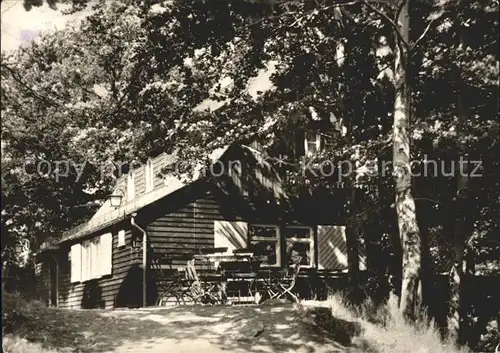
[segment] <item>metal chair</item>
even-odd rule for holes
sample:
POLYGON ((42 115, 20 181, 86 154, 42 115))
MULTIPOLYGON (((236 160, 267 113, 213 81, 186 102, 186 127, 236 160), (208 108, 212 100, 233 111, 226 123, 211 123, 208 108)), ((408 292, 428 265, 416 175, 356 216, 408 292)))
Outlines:
POLYGON ((298 275, 301 269, 300 261, 293 266, 290 272, 290 268, 286 268, 273 272, 269 269, 266 274, 261 272, 260 282, 262 282, 264 294, 262 302, 271 299, 281 299, 286 296, 290 296, 295 302, 298 302, 298 297, 292 292, 296 285, 298 275))
POLYGON ((288 295, 293 298, 294 301, 297 302, 300 300, 298 298, 292 291, 295 287, 298 275, 300 271, 301 267, 301 266, 300 262, 299 262, 295 264, 293 268, 291 277, 287 278, 286 278, 280 283, 278 288, 279 292, 277 296, 276 295, 276 299, 280 299, 285 296, 288 295))
POLYGON ((222 303, 225 297, 221 292, 222 288, 221 283, 221 276, 213 275, 215 276, 199 276, 194 264, 196 260, 192 259, 192 260, 187 261, 186 272, 186 278, 189 282, 189 289, 184 293, 192 299, 194 303, 209 304, 213 305, 222 303))
POLYGON ((193 302, 192 296, 190 294, 191 288, 194 281, 184 268, 183 262, 192 258, 192 254, 177 254, 153 252, 151 256, 151 265, 158 289, 158 296, 156 302, 156 306, 162 306, 171 303, 179 305, 184 304, 189 304, 193 302))

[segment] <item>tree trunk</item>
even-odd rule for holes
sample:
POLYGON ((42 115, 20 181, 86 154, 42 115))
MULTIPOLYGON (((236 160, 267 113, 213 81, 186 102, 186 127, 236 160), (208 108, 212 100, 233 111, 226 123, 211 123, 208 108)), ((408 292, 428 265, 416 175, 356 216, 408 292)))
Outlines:
MULTIPOLYGON (((421 302, 421 293, 419 283, 421 260, 421 245, 416 213, 415 201, 412 192, 410 160, 410 90, 407 78, 408 65, 409 59, 408 50, 403 41, 397 38, 397 43, 395 63, 395 98, 393 132, 393 155, 395 186, 395 204, 398 220, 398 226, 403 249, 401 298, 400 303, 400 311, 409 320, 415 319, 417 315, 416 308, 421 302)), ((404 3, 397 17, 397 23, 399 34, 409 44, 409 0, 403 0, 404 3)))
MULTIPOLYGON (((359 247, 354 216, 356 211, 355 202, 356 204, 356 193, 354 176, 350 175, 347 183, 346 196, 346 212, 348 221, 346 225, 346 240, 347 252, 348 274, 348 286, 351 300, 356 301, 359 299, 359 247)), ((349 68, 349 57, 351 53, 352 43, 352 37, 350 31, 350 24, 344 27, 344 36, 346 40, 343 44, 340 40, 336 45, 342 46, 342 50, 337 50, 336 61, 341 73, 341 84, 339 84, 339 91, 341 100, 342 112, 342 119, 347 125, 346 143, 351 147, 353 143, 352 136, 352 120, 349 110, 351 106, 349 87, 349 79, 348 74, 349 68)))
POLYGON ((355 190, 354 185, 350 185, 350 189, 347 190, 347 206, 348 219, 350 219, 350 224, 347 225, 346 230, 347 261, 348 263, 348 287, 354 301, 358 301, 359 297, 359 247, 354 217, 355 209, 355 190))
POLYGON ((421 260, 422 262, 420 274, 420 283, 422 290, 422 298, 421 307, 416 309, 420 310, 424 307, 426 307, 434 300, 432 288, 432 281, 433 271, 431 265, 432 261, 429 249, 429 226, 424 217, 418 217, 418 224, 420 233, 421 247, 421 260))
POLYGON ((466 174, 466 165, 462 170, 458 172, 457 179, 457 193, 455 202, 456 206, 455 210, 456 214, 453 241, 453 253, 454 259, 453 266, 450 272, 450 296, 448 322, 449 335, 458 343, 463 343, 461 339, 464 325, 464 318, 461 312, 462 306, 461 293, 463 289, 464 269, 464 263, 465 241, 467 237, 467 211, 466 211, 468 199, 467 194, 468 181, 467 176, 461 174, 466 174))
MULTIPOLYGON (((467 108, 464 101, 464 88, 460 72, 458 66, 454 66, 454 76, 456 87, 458 126, 457 153, 459 161, 456 166, 455 172, 457 185, 457 192, 455 202, 455 224, 453 238, 453 253, 454 259, 453 266, 450 272, 450 291, 448 321, 448 329, 450 337, 457 343, 464 344, 465 340, 464 334, 466 326, 465 319, 463 295, 464 281, 464 264, 465 242, 471 230, 470 223, 468 192, 468 172, 467 163, 460 164, 460 158, 466 154, 464 143, 461 141, 463 128, 467 121, 467 108)), ((463 44, 460 32, 460 24, 457 23, 457 36, 459 39, 459 45, 463 44)))

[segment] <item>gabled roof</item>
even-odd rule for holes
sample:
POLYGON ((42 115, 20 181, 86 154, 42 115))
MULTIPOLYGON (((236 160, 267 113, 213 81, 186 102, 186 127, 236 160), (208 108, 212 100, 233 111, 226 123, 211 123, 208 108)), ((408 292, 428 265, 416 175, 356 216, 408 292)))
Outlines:
MULTIPOLYGON (((175 153, 171 154, 164 153, 151 160, 153 168, 153 189, 150 191, 146 191, 145 165, 133 170, 134 180, 135 196, 132 200, 128 201, 124 198, 120 207, 116 209, 112 207, 109 200, 106 200, 97 212, 90 220, 63 233, 63 237, 56 243, 61 243, 80 238, 109 226, 121 220, 144 207, 173 193, 201 178, 203 176, 201 163, 193 168, 193 176, 188 176, 187 174, 177 175, 173 173, 163 173, 162 170, 180 161, 175 153)), ((229 146, 215 150, 209 157, 212 163, 216 163, 223 155, 227 150, 229 146)), ((127 181, 127 175, 123 175, 115 182, 114 192, 121 190, 125 190, 127 181)))
MULTIPOLYGON (((192 177, 185 174, 179 175, 172 172, 166 173, 162 171, 180 161, 176 153, 170 154, 163 153, 151 160, 153 171, 153 187, 152 191, 146 191, 145 165, 133 170, 134 180, 135 197, 129 201, 124 198, 120 207, 116 209, 112 207, 108 199, 89 221, 69 230, 63 233, 63 237, 56 244, 78 239, 114 224, 145 207, 183 188, 200 179, 204 176, 202 163, 194 166, 192 177)), ((256 149, 257 143, 250 146, 237 145, 243 150, 249 153, 258 167, 251 171, 247 169, 247 173, 251 174, 258 180, 261 185, 273 194, 275 198, 284 199, 288 198, 281 186, 281 180, 278 174, 273 171, 274 167, 267 159, 265 153, 256 149)), ((223 157, 231 146, 226 146, 212 152, 209 158, 213 165, 223 157)), ((122 175, 115 183, 114 192, 126 189, 127 175, 122 175)))

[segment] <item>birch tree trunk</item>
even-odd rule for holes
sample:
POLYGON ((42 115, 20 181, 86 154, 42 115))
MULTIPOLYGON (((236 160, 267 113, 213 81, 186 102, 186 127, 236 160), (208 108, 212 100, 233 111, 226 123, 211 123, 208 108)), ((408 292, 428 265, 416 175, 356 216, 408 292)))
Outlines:
POLYGON ((409 6, 410 0, 404 0, 397 18, 397 40, 395 66, 395 97, 393 131, 393 156, 395 187, 395 205, 397 214, 399 231, 403 249, 402 260, 402 282, 400 304, 400 312, 409 320, 415 319, 417 315, 416 308, 421 302, 421 289, 419 282, 421 263, 421 244, 419 230, 417 222, 415 201, 412 192, 410 161, 410 89, 407 76, 409 59, 408 48, 403 41, 409 44, 409 6))

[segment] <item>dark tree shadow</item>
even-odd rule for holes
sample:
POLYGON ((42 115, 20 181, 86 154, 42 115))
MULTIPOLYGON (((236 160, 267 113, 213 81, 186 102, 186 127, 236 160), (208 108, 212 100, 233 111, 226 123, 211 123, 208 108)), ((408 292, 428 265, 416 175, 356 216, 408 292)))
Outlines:
POLYGON ((81 303, 81 308, 86 309, 105 308, 105 302, 102 297, 102 289, 99 284, 99 280, 90 280, 85 283, 84 286, 82 298, 81 303))
MULTIPOLYGON (((142 267, 138 264, 133 264, 129 269, 119 288, 118 292, 115 298, 114 303, 115 307, 119 308, 123 307, 134 308, 139 308, 143 306, 142 295, 142 288, 143 276, 142 267)), ((147 305, 150 306, 155 304, 158 295, 157 290, 157 285, 153 275, 152 271, 148 271, 147 278, 147 305)))

